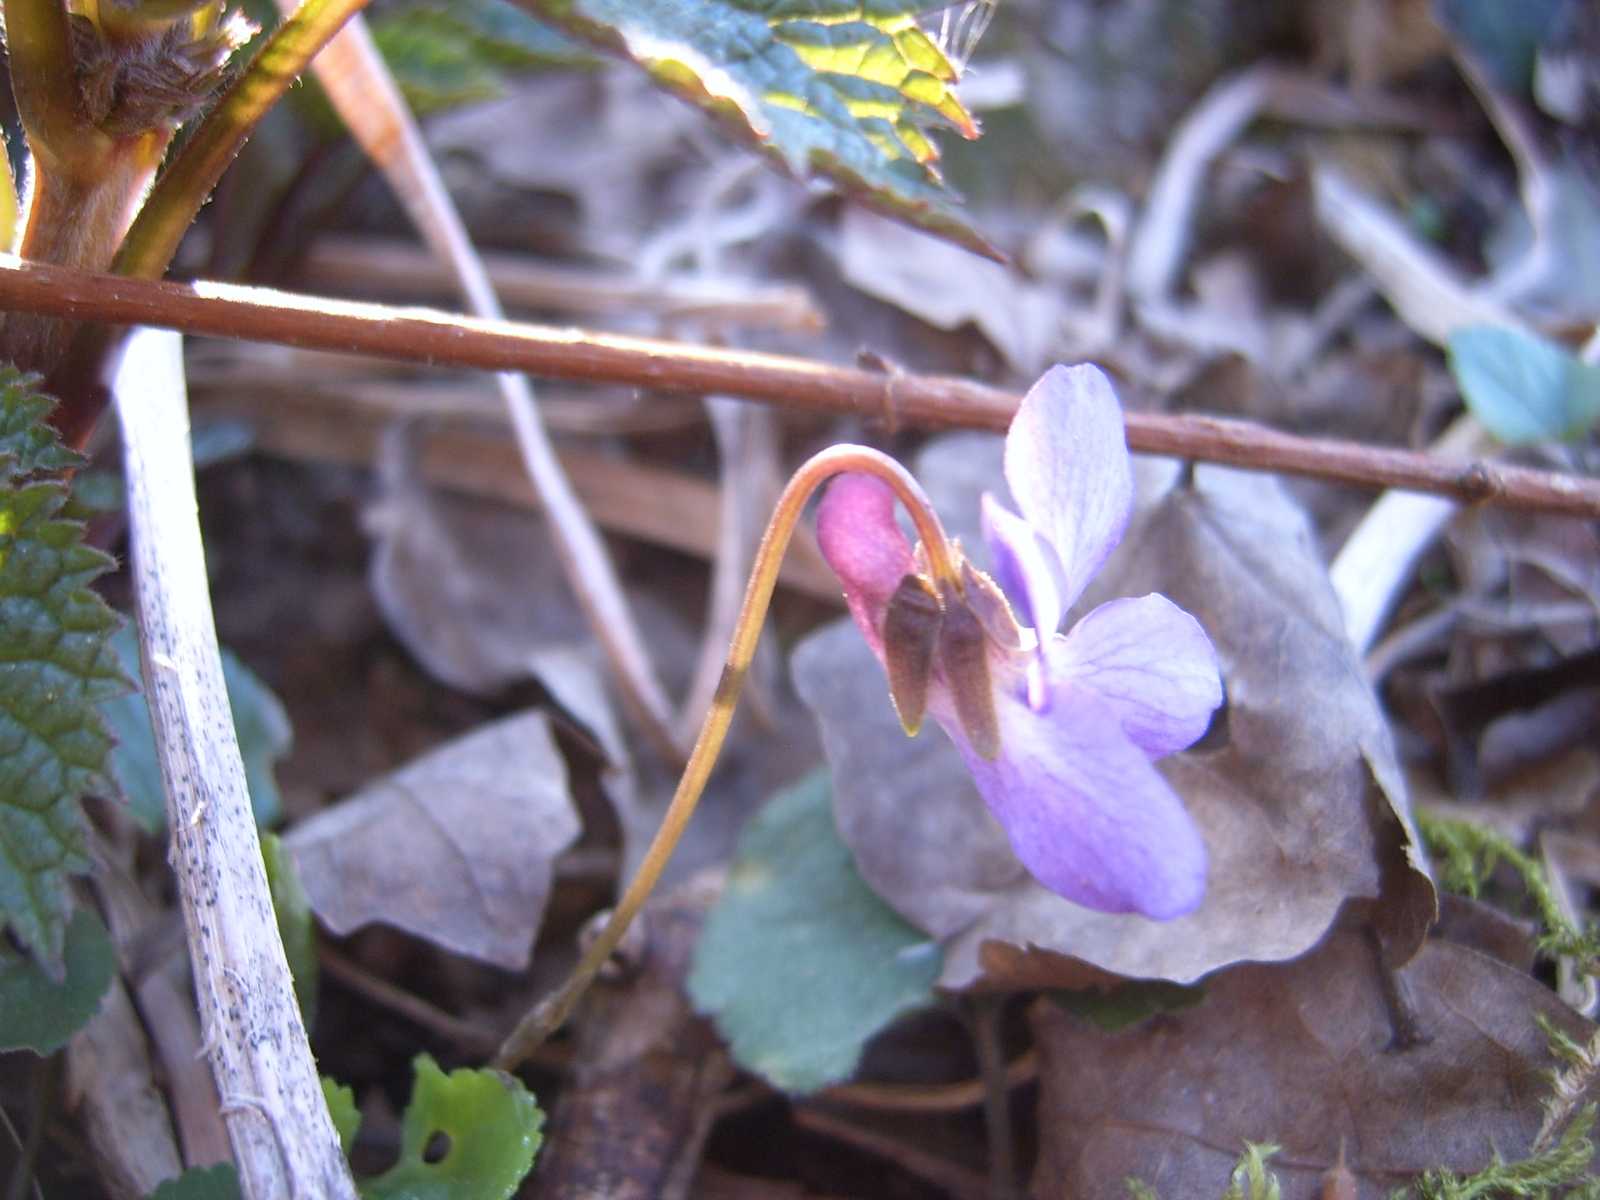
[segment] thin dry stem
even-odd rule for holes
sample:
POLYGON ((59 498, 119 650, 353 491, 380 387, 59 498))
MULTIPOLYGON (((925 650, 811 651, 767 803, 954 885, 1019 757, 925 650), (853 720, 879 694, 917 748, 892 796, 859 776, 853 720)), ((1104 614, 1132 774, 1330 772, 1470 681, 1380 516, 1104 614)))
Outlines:
MULTIPOLYGON (((671 762, 682 762, 683 752, 674 733, 672 709, 604 544, 561 465, 538 411, 533 391, 524 373, 502 371, 495 375, 527 473, 546 515, 562 570, 611 666, 627 706, 653 744, 671 762)), ((380 169, 436 257, 450 267, 471 313, 498 321, 504 314, 488 274, 445 187, 418 128, 358 12, 313 62, 319 79, 349 129, 380 169)))
MULTIPOLYGON (((1020 400, 1017 395, 959 378, 878 373, 791 357, 511 322, 498 322, 210 282, 166 283, 79 271, 0 257, 0 310, 28 310, 119 324, 146 324, 203 334, 419 362, 496 370, 518 369, 543 376, 684 392, 720 392, 814 411, 893 419, 899 425, 1005 430, 1020 400)), ((1391 487, 1449 496, 1455 500, 1600 519, 1600 481, 1479 460, 1451 460, 1406 450, 1282 433, 1251 422, 1202 416, 1133 412, 1124 414, 1130 450, 1318 478, 1373 488, 1391 487)))
POLYGON ((960 583, 943 527, 921 487, 902 465, 873 448, 840 444, 816 454, 796 471, 780 496, 757 553, 718 689, 664 818, 625 894, 564 985, 526 1015, 499 1050, 494 1065, 509 1071, 517 1066, 568 1018, 649 897, 692 816, 720 752, 759 639, 784 552, 810 495, 831 475, 854 471, 872 473, 890 486, 910 514, 936 579, 960 583))

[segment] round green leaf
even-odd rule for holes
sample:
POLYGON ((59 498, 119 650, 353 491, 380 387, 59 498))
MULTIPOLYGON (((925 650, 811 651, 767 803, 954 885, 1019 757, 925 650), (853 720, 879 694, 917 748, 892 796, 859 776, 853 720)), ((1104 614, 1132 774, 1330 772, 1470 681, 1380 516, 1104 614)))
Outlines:
POLYGON ((1465 401, 1472 413, 1501 441, 1513 445, 1580 435, 1600 420, 1600 369, 1586 364, 1553 343, 1508 328, 1477 326, 1459 330, 1449 338, 1449 363, 1465 401))
POLYGON ((781 1088, 800 1093, 843 1080, 855 1070, 866 1041, 905 1011, 930 1003, 942 963, 939 947, 897 915, 862 881, 833 824, 830 777, 821 770, 774 799, 745 829, 722 896, 707 921, 687 987, 697 1008, 714 1016, 737 1061, 781 1088))
POLYGON ((115 952, 105 927, 93 913, 81 908, 75 912, 66 930, 64 950, 65 976, 59 981, 53 980, 35 960, 0 946, 0 1050, 30 1049, 43 1056, 55 1052, 94 1016, 114 977, 115 952))
POLYGON ((242 1195, 236 1168, 230 1162, 207 1167, 195 1167, 184 1171, 181 1175, 165 1181, 149 1194, 148 1200, 241 1200, 242 1195))
POLYGON ((446 1075, 427 1054, 414 1059, 415 1081, 411 1100, 403 1116, 401 1153, 397 1165, 382 1175, 360 1183, 359 1188, 366 1200, 508 1200, 530 1168, 541 1141, 543 1115, 530 1092, 515 1078, 499 1071, 459 1069, 446 1075), (434 1139, 442 1138, 443 1153, 432 1161, 440 1146, 434 1139))

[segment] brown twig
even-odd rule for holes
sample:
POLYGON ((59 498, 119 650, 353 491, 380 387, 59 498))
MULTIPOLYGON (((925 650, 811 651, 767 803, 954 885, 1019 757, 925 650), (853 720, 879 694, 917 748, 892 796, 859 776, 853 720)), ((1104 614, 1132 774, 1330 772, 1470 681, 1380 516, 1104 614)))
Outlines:
MULTIPOLYGON (((959 1083, 923 1085, 858 1082, 837 1085, 826 1090, 820 1097, 833 1104, 897 1113, 949 1113, 977 1107, 983 1103, 989 1090, 984 1078, 974 1078, 959 1083)), ((1036 1050, 1031 1049, 1005 1066, 1004 1087, 1008 1091, 1036 1080, 1038 1076, 1038 1059, 1036 1050)))
POLYGON ((989 1190, 986 1178, 981 1174, 938 1154, 865 1127, 856 1120, 843 1119, 814 1107, 801 1106, 794 1108, 794 1121, 801 1128, 839 1141, 858 1150, 886 1159, 908 1173, 932 1184, 958 1200, 989 1200, 989 1190))
MULTIPOLYGON (((507 306, 551 312, 608 316, 619 313, 644 314, 671 320, 692 320, 703 324, 817 333, 826 322, 810 293, 802 285, 753 283, 729 277, 648 278, 614 269, 553 265, 527 254, 485 253, 482 257, 498 295, 507 306)), ((445 298, 454 282, 427 252, 390 239, 345 236, 319 238, 300 262, 295 276, 305 286, 384 299, 445 298)))
MULTIPOLYGON (((524 370, 538 375, 692 392, 721 392, 818 411, 883 416, 923 426, 1005 429, 1019 400, 1014 394, 949 376, 885 375, 790 357, 502 321, 487 321, 425 310, 362 304, 210 282, 152 282, 1 258, 0 308, 127 324, 149 324, 193 333, 491 370, 524 370)), ((1400 449, 1296 436, 1247 422, 1202 416, 1130 412, 1126 417, 1128 445, 1135 451, 1327 479, 1372 488, 1390 487, 1446 495, 1459 500, 1593 518, 1600 517, 1600 481, 1477 460, 1450 460, 1400 449)))
POLYGON ((450 1041, 469 1053, 487 1056, 499 1045, 499 1037, 495 1032, 447 1012, 425 999, 380 978, 327 945, 320 945, 317 952, 319 964, 331 977, 376 1003, 400 1015, 433 1034, 450 1041))

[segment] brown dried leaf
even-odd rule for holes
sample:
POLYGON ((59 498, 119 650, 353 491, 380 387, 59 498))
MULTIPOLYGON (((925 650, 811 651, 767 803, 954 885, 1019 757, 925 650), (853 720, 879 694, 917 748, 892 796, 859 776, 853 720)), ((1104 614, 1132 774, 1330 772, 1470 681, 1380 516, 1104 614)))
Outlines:
POLYGON ((543 712, 525 712, 486 726, 433 751, 295 827, 283 838, 318 918, 337 935, 376 921, 388 924, 452 950, 514 971, 526 966, 551 885, 554 859, 576 838, 581 826, 568 792, 565 766, 543 712))
POLYGON ((1045 964, 1029 963, 1029 986, 1039 985, 1038 970, 1061 986, 1111 974, 1188 982, 1236 961, 1290 959, 1319 942, 1347 898, 1384 898, 1377 911, 1398 962, 1413 954, 1435 912, 1431 883, 1401 850, 1410 844, 1396 815, 1405 797, 1384 720, 1350 645, 1304 518, 1272 480, 1223 471, 1201 471, 1196 486, 1177 490, 1137 521, 1086 603, 1159 590, 1196 615, 1219 649, 1228 696, 1224 747, 1165 759, 1162 768, 1201 827, 1212 859, 1207 899, 1195 914, 1166 924, 1079 908, 1048 892, 1024 873, 941 730, 903 738, 888 702, 881 671, 849 622, 832 625, 801 644, 792 661, 798 689, 818 717, 834 777, 838 827, 868 882, 909 921, 946 943, 945 987, 971 986, 992 970, 1022 970, 1014 955, 983 959, 986 942, 1053 952, 1045 964))
POLYGON ((1425 1168, 1477 1171, 1497 1152, 1508 1159, 1526 1154, 1539 1128, 1551 1059, 1536 1014, 1582 1042, 1594 1028, 1528 975, 1463 947, 1430 940, 1399 978, 1427 1041, 1400 1051, 1391 1047, 1393 1032, 1370 946, 1359 934, 1339 933, 1311 955, 1289 965, 1235 967, 1207 982, 1204 1002, 1111 1035, 1044 999, 1032 1011, 1041 1057, 1040 1128, 1048 1131, 1034 1179, 1034 1196, 1125 1200, 1127 1176, 1142 1179, 1163 1196, 1219 1196, 1245 1140, 1282 1146, 1272 1163, 1287 1196, 1313 1195, 1342 1152, 1363 1200, 1379 1200, 1425 1168))
POLYGON ((1031 283, 1013 269, 935 236, 858 208, 849 208, 842 219, 838 263, 845 280, 860 291, 894 305, 939 329, 953 330, 969 323, 975 326, 1020 374, 1032 376, 1042 371, 1059 341, 1066 308, 1058 289, 1031 283))

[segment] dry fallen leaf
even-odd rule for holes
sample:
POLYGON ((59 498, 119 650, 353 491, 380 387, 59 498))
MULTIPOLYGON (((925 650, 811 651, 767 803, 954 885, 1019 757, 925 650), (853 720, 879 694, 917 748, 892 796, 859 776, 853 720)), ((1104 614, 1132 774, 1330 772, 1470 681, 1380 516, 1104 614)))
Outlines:
POLYGON ((905 738, 890 706, 881 671, 852 625, 840 621, 803 642, 792 659, 797 688, 818 717, 836 784, 836 819, 864 877, 905 919, 946 943, 945 987, 969 986, 984 977, 984 944, 997 942, 1008 973, 1019 966, 1005 946, 1049 951, 1051 977, 1060 984, 1113 974, 1188 982, 1236 961, 1290 959, 1318 943, 1347 899, 1385 897, 1377 911, 1397 962, 1413 954, 1435 912, 1431 883, 1399 853, 1409 843, 1397 813, 1405 797, 1383 716, 1342 629, 1341 617, 1303 516, 1274 481, 1233 472, 1203 470, 1137 521, 1085 603, 1159 590, 1196 615, 1219 649, 1228 697, 1227 715, 1208 741, 1222 746, 1172 757, 1161 765, 1203 831, 1211 858, 1207 897, 1198 912, 1167 924, 1082 909, 1045 890, 1024 873, 943 732, 929 727, 916 739, 905 738))
POLYGON ((951 331, 971 322, 1021 375, 1035 376, 1046 364, 1060 337, 1066 309, 1058 289, 1030 283, 1015 271, 944 240, 852 206, 842 217, 838 261, 844 279, 857 289, 896 306, 938 328, 951 331))
POLYGON ((455 951, 514 971, 526 966, 551 885, 553 861, 576 837, 581 826, 568 792, 565 766, 543 712, 525 712, 486 726, 429 753, 295 827, 283 838, 318 918, 337 935, 377 921, 388 924, 455 951))
POLYGON ((1398 1049, 1370 944, 1358 933, 1338 933, 1315 952, 1292 964, 1238 966, 1207 982, 1202 1004, 1109 1034, 1042 998, 1031 1011, 1041 1056, 1040 1128, 1044 1139, 1034 1181, 1034 1197, 1126 1200, 1125 1178, 1139 1178, 1164 1197, 1220 1196, 1245 1140, 1283 1147, 1271 1163, 1289 1197, 1311 1196, 1342 1154, 1364 1200, 1379 1200, 1423 1170, 1442 1166, 1462 1172, 1482 1169, 1496 1152, 1509 1159, 1526 1154, 1539 1128, 1551 1061, 1536 1014, 1583 1042, 1594 1029, 1527 974, 1460 946, 1430 940, 1399 978, 1425 1041, 1398 1049))

